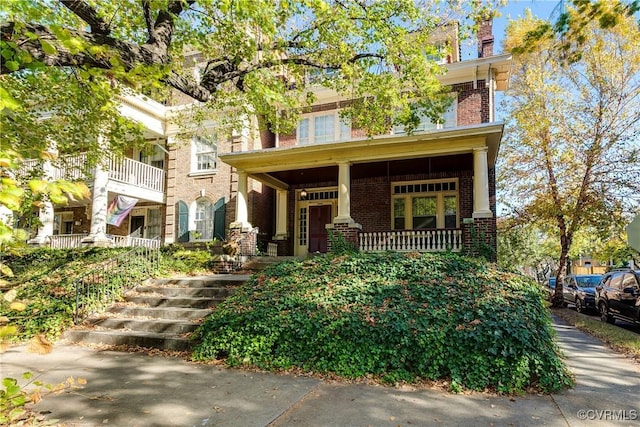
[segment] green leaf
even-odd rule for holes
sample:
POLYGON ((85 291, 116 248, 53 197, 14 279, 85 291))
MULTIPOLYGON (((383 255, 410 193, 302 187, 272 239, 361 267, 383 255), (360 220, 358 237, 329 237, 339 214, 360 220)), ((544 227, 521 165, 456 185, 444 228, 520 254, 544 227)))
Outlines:
POLYGON ((5 63, 5 67, 10 71, 17 71, 19 68, 19 63, 15 61, 6 61, 5 63))
POLYGON ((42 47, 43 52, 48 55, 54 55, 57 53, 57 49, 53 45, 48 42, 44 40, 40 39, 40 43, 42 47))

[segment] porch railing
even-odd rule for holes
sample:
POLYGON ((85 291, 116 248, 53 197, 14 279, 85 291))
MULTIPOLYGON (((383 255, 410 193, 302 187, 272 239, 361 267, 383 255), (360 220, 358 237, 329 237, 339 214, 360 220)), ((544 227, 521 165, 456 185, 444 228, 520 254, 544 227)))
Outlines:
POLYGON ((81 247, 81 242, 83 238, 87 237, 87 234, 69 234, 67 235, 54 235, 49 237, 50 244, 50 248, 55 249, 68 249, 77 248, 81 247))
POLYGON ((392 231, 360 233, 360 250, 365 251, 411 251, 434 252, 445 251, 450 250, 456 252, 461 251, 463 245, 461 229, 440 229, 436 230, 414 230, 392 231))
MULTIPOLYGON (((120 158, 122 159, 111 158, 108 163, 109 178, 116 181, 136 186, 142 188, 160 192, 164 192, 165 170, 128 158, 120 158)), ((62 156, 51 171, 51 179, 79 180, 87 178, 86 171, 87 158, 86 154, 62 156)), ((23 161, 21 171, 26 174, 30 172, 34 169, 41 169, 42 160, 34 160, 32 159, 23 161)))
POLYGON ((121 299, 125 292, 140 284, 157 271, 159 264, 159 249, 146 247, 135 247, 128 251, 103 262, 92 270, 78 279, 74 283, 76 297, 74 319, 76 324, 93 313, 101 311, 111 304, 121 299))
POLYGON ((160 192, 164 192, 164 170, 160 169, 132 159, 126 158, 122 159, 110 159, 109 164, 109 178, 113 180, 133 185, 138 187, 160 192))
POLYGON ((160 237, 158 236, 150 239, 137 237, 113 235, 109 237, 113 238, 114 246, 119 247, 144 247, 156 249, 160 247, 160 237))
MULTIPOLYGON (((146 238, 135 237, 129 236, 109 235, 113 242, 113 247, 143 247, 157 249, 161 247, 161 241, 159 236, 150 239, 146 238)), ((49 246, 53 249, 70 249, 82 247, 82 239, 87 237, 87 234, 71 234, 67 235, 57 235, 49 236, 49 246)))

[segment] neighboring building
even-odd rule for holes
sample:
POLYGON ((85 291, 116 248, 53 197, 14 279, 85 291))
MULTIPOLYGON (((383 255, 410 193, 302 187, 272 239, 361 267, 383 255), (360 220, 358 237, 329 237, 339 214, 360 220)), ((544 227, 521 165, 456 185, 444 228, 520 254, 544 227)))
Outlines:
POLYGON ((108 170, 95 172, 92 201, 41 213, 45 223, 34 242, 43 242, 48 236, 79 235, 75 239, 90 243, 113 240, 115 236, 150 238, 158 236, 166 243, 221 239, 242 237, 243 253, 253 253, 256 243, 263 251, 268 246, 279 255, 302 255, 329 250, 333 234, 365 250, 446 250, 478 252, 496 246, 495 166, 504 125, 494 118, 494 93, 507 87, 511 55, 494 55, 490 22, 480 26, 477 59, 460 61, 457 47, 442 59, 448 71, 441 79, 455 97, 455 101, 438 126, 425 119, 410 136, 401 128, 392 128, 388 134, 367 138, 362 130, 340 121, 339 110, 352 100, 341 99, 332 91, 322 88, 316 89, 317 103, 301 117, 296 132, 289 135, 258 133, 254 118, 230 138, 219 138, 213 123, 200 124, 188 138, 170 125, 174 109, 143 98, 129 97, 123 104, 122 113, 143 123, 157 148, 153 155, 129 154, 131 158, 109 164, 108 170), (119 227, 105 225, 107 208, 117 194, 140 199, 119 227))

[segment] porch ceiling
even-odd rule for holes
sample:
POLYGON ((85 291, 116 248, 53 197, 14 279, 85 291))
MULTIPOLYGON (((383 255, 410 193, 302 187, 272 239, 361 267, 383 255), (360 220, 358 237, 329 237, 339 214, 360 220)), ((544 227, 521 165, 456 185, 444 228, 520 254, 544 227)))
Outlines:
MULTIPOLYGON (((342 142, 273 148, 253 151, 219 154, 222 161, 275 188, 287 189, 289 185, 307 182, 308 176, 313 176, 315 181, 335 181, 337 176, 337 165, 342 162, 348 162, 359 167, 353 169, 351 173, 384 166, 385 174, 388 162, 404 161, 436 157, 440 158, 472 153, 473 148, 488 147, 488 156, 489 168, 495 165, 503 128, 503 123, 491 123, 443 130, 408 136, 381 136, 368 139, 354 140, 342 142)), ((418 164, 414 162, 402 162, 409 166, 418 164)), ((424 160, 420 164, 424 169, 424 160)))

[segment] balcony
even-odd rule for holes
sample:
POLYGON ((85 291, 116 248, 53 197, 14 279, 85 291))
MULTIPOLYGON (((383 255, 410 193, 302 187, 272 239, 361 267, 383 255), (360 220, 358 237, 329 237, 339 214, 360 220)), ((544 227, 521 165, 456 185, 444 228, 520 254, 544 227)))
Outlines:
MULTIPOLYGON (((141 162, 128 158, 121 159, 109 159, 107 164, 109 179, 107 186, 108 191, 154 202, 165 203, 165 171, 141 162)), ((93 173, 85 170, 87 159, 86 153, 78 155, 72 155, 62 156, 49 171, 49 175, 53 180, 62 179, 73 181, 89 179, 93 173)), ((35 170, 43 170, 42 160, 25 160, 20 172, 25 175, 35 170)))

